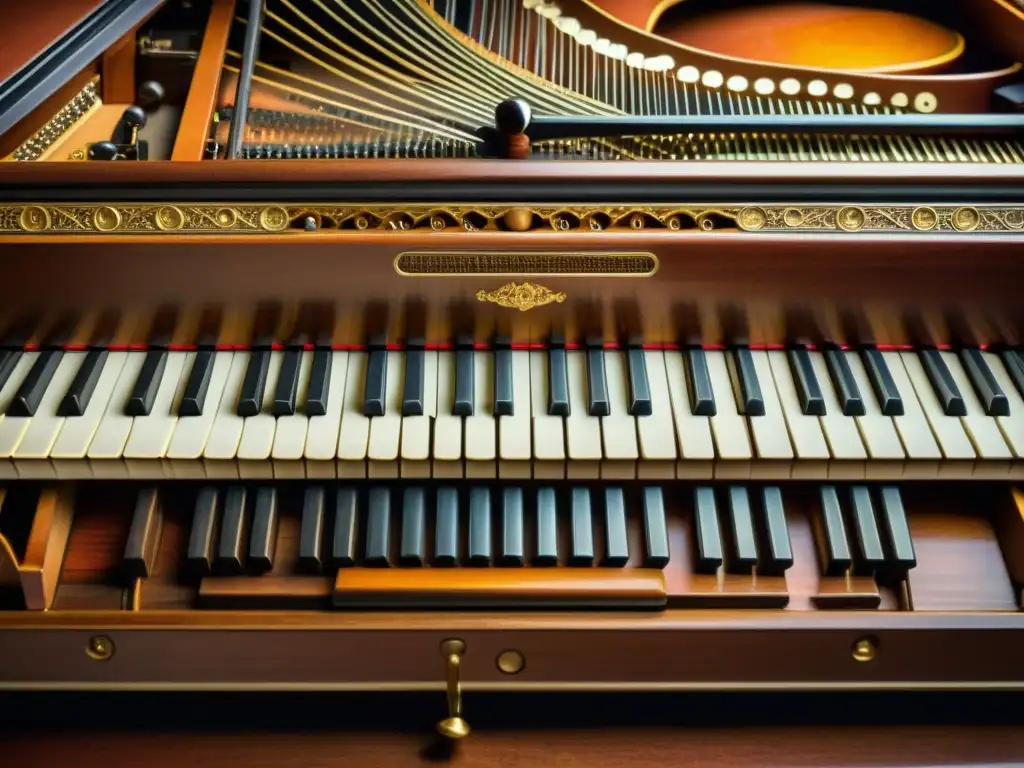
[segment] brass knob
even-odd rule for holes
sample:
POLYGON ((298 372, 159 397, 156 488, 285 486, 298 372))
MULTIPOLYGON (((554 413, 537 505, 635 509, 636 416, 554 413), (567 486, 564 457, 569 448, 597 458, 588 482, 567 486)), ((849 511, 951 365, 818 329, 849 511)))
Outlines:
POLYGON ((873 660, 877 653, 877 642, 874 638, 868 637, 857 640, 852 647, 852 655, 853 659, 859 662, 869 662, 873 660))
POLYGON ((107 661, 114 655, 115 649, 114 643, 108 636, 98 635, 90 638, 87 644, 86 651, 87 655, 92 659, 98 661, 107 661))
POLYGON ((462 717, 462 695, 460 681, 460 671, 461 657, 465 650, 465 644, 462 640, 454 639, 448 639, 441 644, 441 652, 445 659, 448 708, 448 717, 440 721, 437 726, 437 730, 443 737, 453 740, 459 740, 468 736, 471 730, 469 725, 462 717))

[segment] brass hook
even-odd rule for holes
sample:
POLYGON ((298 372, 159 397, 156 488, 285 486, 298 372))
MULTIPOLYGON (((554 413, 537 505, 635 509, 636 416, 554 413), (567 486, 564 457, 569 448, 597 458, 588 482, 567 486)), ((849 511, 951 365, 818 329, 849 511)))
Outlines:
POLYGON ((439 722, 437 726, 438 732, 447 739, 459 740, 468 736, 471 730, 469 725, 462 717, 462 695, 460 681, 460 674, 461 656, 465 651, 465 644, 462 640, 454 639, 448 639, 441 644, 441 652, 445 659, 448 708, 448 717, 439 722))

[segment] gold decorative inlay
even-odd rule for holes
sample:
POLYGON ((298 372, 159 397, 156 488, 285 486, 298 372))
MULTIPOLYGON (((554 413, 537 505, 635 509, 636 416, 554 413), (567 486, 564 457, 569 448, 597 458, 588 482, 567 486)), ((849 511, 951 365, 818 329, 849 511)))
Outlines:
POLYGON ((514 276, 576 276, 600 277, 604 276, 647 277, 655 274, 660 266, 657 257, 650 253, 563 252, 507 251, 417 251, 399 253, 394 262, 395 271, 402 276, 429 277, 445 277, 471 275, 514 276))
POLYGON ((685 236, 700 232, 828 232, 845 234, 913 232, 950 233, 961 232, 1024 233, 1024 205, 963 206, 959 205, 742 205, 730 206, 695 204, 607 205, 386 204, 334 204, 240 203, 66 204, 28 202, 0 205, 0 234, 224 234, 305 234, 309 218, 319 223, 315 231, 337 233, 384 232, 396 237, 404 234, 515 233, 541 232, 577 235, 602 232, 630 233, 640 238, 669 233, 685 236))
POLYGON ((514 282, 505 285, 495 291, 487 292, 483 290, 478 291, 476 296, 479 301, 495 303, 503 307, 517 309, 522 312, 555 302, 560 303, 564 302, 567 294, 560 292, 554 292, 545 287, 526 282, 519 284, 514 282))

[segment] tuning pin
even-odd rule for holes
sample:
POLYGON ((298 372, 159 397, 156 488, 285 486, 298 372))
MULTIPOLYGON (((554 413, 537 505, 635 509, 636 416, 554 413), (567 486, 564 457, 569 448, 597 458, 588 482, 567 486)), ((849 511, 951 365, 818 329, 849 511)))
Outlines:
POLYGON ((141 107, 133 105, 125 109, 122 115, 122 121, 131 128, 140 128, 145 127, 147 120, 146 112, 141 107))
POLYGON ((137 96, 137 103, 147 111, 152 111, 159 107, 163 100, 165 93, 163 86, 159 83, 155 81, 146 81, 141 84, 137 96))
POLYGON ((89 149, 88 156, 90 160, 98 160, 107 161, 116 159, 118 155, 118 148, 113 142, 107 141, 100 141, 91 145, 89 149))
POLYGON ((632 52, 625 56, 625 62, 628 67, 641 68, 644 66, 645 58, 643 54, 639 52, 632 52))

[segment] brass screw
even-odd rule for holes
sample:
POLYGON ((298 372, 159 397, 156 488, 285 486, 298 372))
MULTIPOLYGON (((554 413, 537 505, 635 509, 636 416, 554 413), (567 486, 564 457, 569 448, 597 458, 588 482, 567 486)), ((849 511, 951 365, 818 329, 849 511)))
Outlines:
POLYGON ((525 658, 522 653, 516 650, 505 650, 499 654, 496 661, 498 669, 504 674, 509 675, 513 675, 517 674, 523 670, 525 666, 525 658))
POLYGON ((862 662, 870 662, 876 657, 878 644, 876 639, 868 637, 857 640, 852 647, 852 656, 855 661, 862 662))
POLYGON ((86 651, 87 655, 92 659, 98 661, 107 661, 115 654, 115 646, 113 642, 109 637, 102 635, 97 635, 90 638, 87 644, 86 651))

